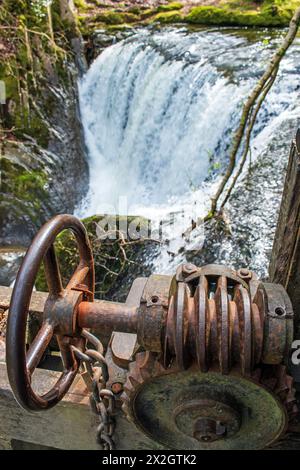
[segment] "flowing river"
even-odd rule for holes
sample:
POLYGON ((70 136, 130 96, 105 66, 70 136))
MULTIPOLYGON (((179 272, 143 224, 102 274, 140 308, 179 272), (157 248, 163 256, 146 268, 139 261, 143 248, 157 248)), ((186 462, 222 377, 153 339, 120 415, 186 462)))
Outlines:
POLYGON ((174 266, 187 259, 191 261, 228 263, 234 266, 248 265, 262 276, 266 276, 290 144, 300 120, 300 41, 298 37, 282 62, 278 77, 259 114, 253 133, 248 163, 227 206, 228 233, 208 242, 205 257, 200 250, 201 242, 211 235, 200 227, 194 231, 188 241, 181 236, 190 226, 191 221, 203 216, 209 208, 210 198, 216 189, 228 158, 233 132, 239 121, 242 105, 283 36, 284 32, 215 29, 190 31, 184 28, 164 28, 159 30, 141 29, 126 39, 107 48, 97 57, 79 84, 81 114, 89 157, 90 179, 89 193, 77 211, 80 216, 108 213, 139 215, 152 219, 153 226, 161 226, 163 244, 159 255, 154 261, 154 270, 167 273, 174 270, 174 266))

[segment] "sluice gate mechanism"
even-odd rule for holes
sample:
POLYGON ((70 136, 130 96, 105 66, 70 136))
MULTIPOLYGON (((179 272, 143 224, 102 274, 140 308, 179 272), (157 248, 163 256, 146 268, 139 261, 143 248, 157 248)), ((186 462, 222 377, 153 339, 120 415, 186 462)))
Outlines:
POLYGON ((29 432, 31 441, 47 446, 50 439, 55 448, 94 448, 94 432, 96 427, 97 443, 104 449, 259 449, 279 444, 289 432, 299 433, 299 409, 295 395, 300 383, 299 362, 299 328, 300 242, 299 238, 300 188, 300 129, 292 145, 270 265, 270 282, 260 281, 253 271, 243 268, 237 270, 221 265, 212 264, 198 267, 190 263, 181 264, 173 275, 154 275, 134 280, 125 303, 94 299, 95 284, 94 263, 91 246, 84 225, 73 215, 58 215, 45 224, 36 235, 23 260, 11 295, 0 292, 0 308, 9 309, 6 337, 6 364, 10 390, 1 367, 0 406, 6 407, 11 389, 20 407, 9 406, 14 413, 1 422, 1 434, 16 436, 22 442, 29 432), (65 229, 72 230, 77 242, 79 263, 67 285, 63 286, 55 250, 55 238, 65 229), (43 361, 50 347, 60 352, 63 367, 46 375, 42 373, 43 361), (34 292, 35 280, 43 263, 49 293, 34 292), (33 340, 28 341, 32 310, 38 312, 38 331, 33 340), (27 412, 41 411, 49 434, 36 431, 44 425, 34 418, 40 414, 27 412), (61 426, 68 426, 69 433, 61 444, 61 426), (88 403, 94 413, 86 412, 88 403), (96 418, 92 426, 89 416, 96 418))
POLYGON ((294 319, 292 304, 282 285, 261 282, 254 273, 246 269, 236 271, 225 266, 209 265, 198 267, 189 263, 181 265, 173 276, 157 275, 138 279, 133 283, 127 303, 94 300, 94 268, 91 247, 83 224, 72 215, 59 215, 50 220, 37 234, 24 259, 14 287, 8 319, 6 345, 6 357, 9 381, 15 397, 20 406, 30 411, 45 411, 55 406, 68 391, 77 374, 81 374, 91 394, 91 406, 99 418, 97 433, 99 443, 106 449, 115 448, 114 434, 117 423, 115 417, 116 409, 121 408, 130 422, 151 439, 166 448, 187 449, 254 449, 266 447, 282 436, 296 411, 292 376, 287 371, 293 337, 294 319), (63 364, 63 371, 51 390, 45 393, 33 390, 31 376, 43 357, 53 337, 56 338, 63 364), (35 280, 42 261, 44 264, 49 294, 45 303, 40 330, 26 351, 26 337, 28 311, 35 280), (63 288, 54 247, 55 237, 64 229, 70 229, 76 237, 79 253, 79 263, 67 286, 63 288))

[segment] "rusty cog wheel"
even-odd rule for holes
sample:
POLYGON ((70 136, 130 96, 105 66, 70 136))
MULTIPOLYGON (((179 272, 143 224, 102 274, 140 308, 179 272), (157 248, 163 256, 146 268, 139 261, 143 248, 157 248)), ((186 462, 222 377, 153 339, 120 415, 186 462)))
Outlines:
POLYGON ((146 352, 137 354, 135 362, 131 363, 122 397, 123 409, 128 419, 147 435, 167 448, 192 450, 243 449, 262 449, 272 444, 283 434, 287 427, 289 418, 295 408, 295 401, 290 378, 286 373, 285 367, 258 369, 251 378, 241 377, 239 373, 234 371, 227 375, 212 371, 207 373, 200 372, 196 364, 184 371, 174 364, 166 370, 160 363, 157 354, 146 352))

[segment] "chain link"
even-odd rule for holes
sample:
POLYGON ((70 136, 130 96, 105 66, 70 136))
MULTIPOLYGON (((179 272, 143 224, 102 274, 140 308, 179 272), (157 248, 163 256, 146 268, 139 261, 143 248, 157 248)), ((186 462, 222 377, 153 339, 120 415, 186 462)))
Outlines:
POLYGON ((85 381, 91 393, 90 398, 90 403, 92 411, 99 417, 99 424, 97 427, 97 442, 101 445, 104 450, 111 450, 115 449, 115 444, 113 438, 115 427, 115 397, 111 390, 107 389, 107 382, 109 378, 107 363, 103 355, 103 347, 99 339, 86 330, 82 330, 82 336, 86 339, 88 343, 92 344, 96 349, 85 349, 84 352, 74 346, 71 346, 73 351, 76 356, 86 367, 86 373, 82 374, 85 381))

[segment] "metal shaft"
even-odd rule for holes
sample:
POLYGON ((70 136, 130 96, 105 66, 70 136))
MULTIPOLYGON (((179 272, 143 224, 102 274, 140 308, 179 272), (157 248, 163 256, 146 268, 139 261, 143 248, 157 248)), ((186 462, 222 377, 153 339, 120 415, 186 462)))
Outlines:
POLYGON ((136 333, 138 325, 138 307, 129 307, 125 305, 127 304, 106 301, 102 301, 97 303, 85 302, 81 302, 78 308, 77 323, 80 328, 86 328, 101 331, 105 336, 110 334, 114 331, 129 333, 136 333))

